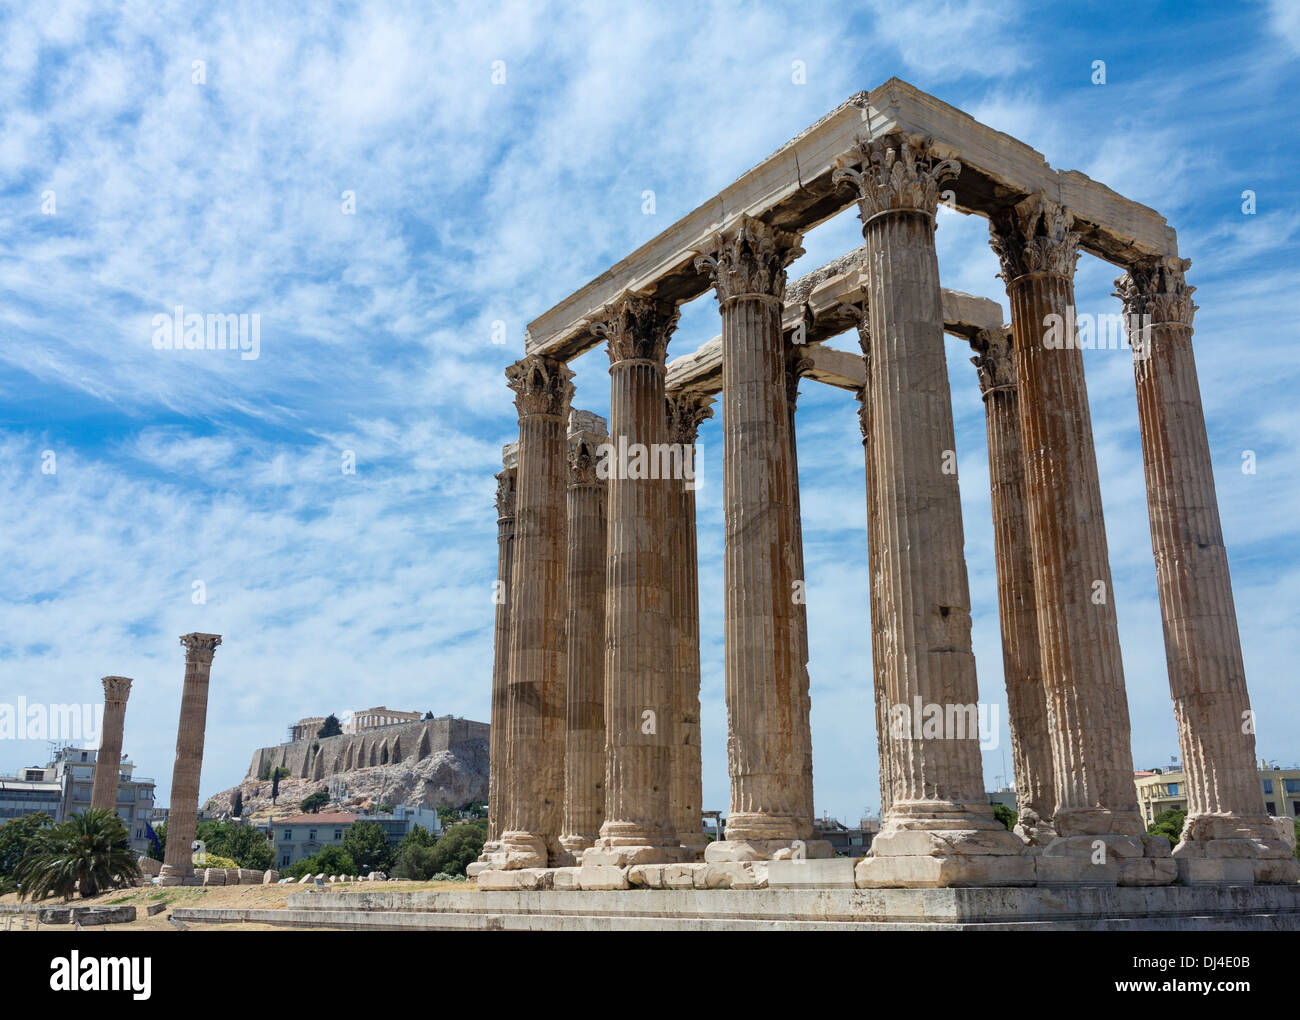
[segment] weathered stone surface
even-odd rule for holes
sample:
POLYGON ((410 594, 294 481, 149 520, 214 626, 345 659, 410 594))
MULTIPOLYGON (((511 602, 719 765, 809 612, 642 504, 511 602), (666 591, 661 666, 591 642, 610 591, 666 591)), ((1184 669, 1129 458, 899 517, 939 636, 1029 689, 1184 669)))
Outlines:
POLYGON ((272 869, 264 872, 262 879, 262 884, 267 885, 276 884, 280 882, 280 876, 277 870, 272 869))
POLYGON ((588 864, 584 856, 584 861, 578 870, 576 882, 581 890, 609 890, 626 889, 630 887, 626 869, 614 866, 601 864, 588 864))
POLYGON ((823 860, 774 860, 767 863, 768 888, 854 888, 856 884, 855 873, 857 858, 837 857, 823 860))
POLYGON ((146 856, 141 856, 137 859, 137 863, 144 875, 158 877, 162 867, 162 862, 158 861, 153 858, 146 856))
POLYGON ((133 681, 127 677, 109 676, 102 679, 104 694, 104 712, 101 728, 101 738, 95 764, 91 801, 92 808, 114 811, 118 795, 125 709, 133 681))
POLYGON ((203 754, 209 679, 215 649, 221 642, 221 635, 190 633, 179 638, 186 651, 186 664, 168 818, 168 835, 160 877, 161 885, 182 884, 186 878, 193 875, 192 846, 196 832, 200 774, 203 754))

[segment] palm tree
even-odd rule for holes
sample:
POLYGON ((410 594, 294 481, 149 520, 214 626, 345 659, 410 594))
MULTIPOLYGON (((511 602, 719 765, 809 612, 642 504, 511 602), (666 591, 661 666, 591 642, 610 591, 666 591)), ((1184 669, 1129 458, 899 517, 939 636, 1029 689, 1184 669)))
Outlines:
POLYGON ((89 809, 44 832, 36 839, 15 870, 19 897, 40 900, 53 895, 61 895, 66 902, 79 889, 83 898, 94 896, 100 889, 131 886, 140 880, 141 874, 134 854, 129 847, 125 826, 115 812, 104 809, 89 809))

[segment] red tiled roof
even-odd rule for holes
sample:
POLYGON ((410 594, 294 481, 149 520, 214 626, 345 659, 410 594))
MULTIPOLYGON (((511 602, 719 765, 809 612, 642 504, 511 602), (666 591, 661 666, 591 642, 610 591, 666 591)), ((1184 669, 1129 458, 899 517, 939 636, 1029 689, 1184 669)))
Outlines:
POLYGON ((352 823, 358 819, 356 815, 349 813, 319 813, 317 814, 304 814, 283 818, 276 818, 271 824, 277 826, 289 824, 314 824, 323 825, 352 823))

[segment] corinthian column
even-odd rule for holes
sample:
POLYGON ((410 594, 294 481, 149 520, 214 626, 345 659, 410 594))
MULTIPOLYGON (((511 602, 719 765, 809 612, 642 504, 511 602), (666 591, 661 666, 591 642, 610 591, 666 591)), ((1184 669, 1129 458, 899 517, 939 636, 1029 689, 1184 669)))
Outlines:
POLYGON ((92 809, 116 810, 116 802, 119 785, 121 752, 123 740, 124 717, 132 680, 124 677, 111 676, 102 678, 105 700, 105 707, 102 728, 102 737, 96 758, 91 803, 92 809))
POLYGON ((670 644, 668 553, 669 459, 659 456, 668 449, 665 404, 666 348, 679 316, 675 303, 628 294, 606 309, 605 320, 593 329, 607 339, 611 374, 610 435, 617 452, 605 459, 609 481, 609 526, 606 610, 605 705, 607 760, 604 821, 594 847, 583 854, 583 864, 624 866, 680 860, 684 853, 677 840, 670 815, 671 768, 674 736, 673 665, 670 644))
POLYGON ((673 666, 674 739, 671 767, 670 816, 681 845, 697 858, 708 843, 702 827, 702 770, 700 728, 700 672, 698 562, 696 524, 696 466, 694 448, 700 423, 711 416, 713 397, 684 390, 667 398, 668 439, 691 470, 684 478, 670 482, 668 556, 670 625, 673 666))
POLYGON ((798 715, 796 719, 797 732, 807 732, 809 737, 805 747, 802 768, 802 799, 797 808, 798 816, 808 821, 801 837, 805 841, 812 835, 814 812, 813 766, 811 740, 811 720, 810 679, 807 667, 809 659, 805 564, 802 537, 801 509, 797 452, 796 411, 800 379, 814 364, 801 345, 786 344, 786 391, 788 416, 791 483, 791 512, 790 516, 793 586, 791 597, 794 604, 793 656, 798 684, 798 715))
POLYGON ((221 635, 192 633, 179 638, 187 653, 168 817, 164 862, 160 874, 160 885, 180 885, 193 876, 192 845, 196 832, 200 777, 204 745, 209 679, 215 649, 221 642, 221 635))
POLYGON ((978 702, 959 491, 956 478, 954 428, 945 361, 942 308, 934 234, 939 184, 961 169, 955 162, 933 160, 923 140, 895 135, 862 146, 862 170, 841 170, 835 176, 857 185, 867 256, 868 319, 871 348, 869 474, 879 508, 880 636, 883 645, 885 686, 890 706, 889 746, 892 793, 872 854, 857 867, 859 886, 1032 884, 1035 870, 1021 840, 995 820, 984 793, 979 741, 978 702))
POLYGON ((508 741, 507 734, 509 671, 510 603, 515 531, 515 502, 517 482, 517 442, 503 447, 503 470, 495 476, 497 481, 498 573, 494 594, 495 618, 489 749, 489 839, 484 848, 485 855, 499 850, 506 810, 508 741))
POLYGON ((1080 242, 1068 212, 1039 193, 1029 197, 991 223, 991 244, 1001 260, 1011 311, 1028 518, 1041 657, 1055 770, 1057 839, 1046 850, 1048 856, 1080 856, 1094 861, 1099 837, 1118 858, 1143 855, 1139 838, 1144 831, 1133 781, 1129 721, 1097 467, 1081 352, 1073 336, 1074 308, 1073 276, 1080 242))
POLYGON ((786 349, 781 323, 787 265, 801 253, 801 238, 748 216, 714 239, 711 252, 696 259, 697 268, 711 272, 721 312, 723 345, 725 569, 725 685, 729 727, 728 752, 731 795, 725 841, 707 846, 705 860, 716 861, 771 858, 801 851, 813 855, 829 854, 829 846, 794 846, 812 831, 806 777, 811 742, 806 711, 807 683, 798 629, 795 479, 788 404, 786 349))
POLYGON ((592 846, 604 820, 604 790, 606 765, 604 712, 607 507, 608 482, 597 474, 601 448, 608 443, 606 420, 587 411, 572 410, 568 432, 569 451, 567 588, 568 592, 565 787, 561 843, 566 853, 566 864, 573 864, 582 851, 592 846))
POLYGON ((982 330, 971 343, 985 409, 1004 677, 1007 693, 1018 815, 1016 830, 1032 846, 1047 846, 1056 835, 1052 822, 1055 797, 1048 706, 1043 682, 1024 485, 1024 462, 1022 453, 1013 348, 1009 330, 982 330))
POLYGON ((565 585, 567 530, 566 524, 567 452, 566 426, 573 389, 571 371, 559 360, 531 354, 508 368, 507 381, 516 394, 520 430, 515 501, 515 544, 512 568, 507 713, 507 770, 501 850, 490 858, 492 866, 509 870, 544 866, 564 855, 560 842, 564 785, 566 664, 565 621, 567 610, 565 585))
MULTIPOLYGON (((1256 766, 1254 728, 1227 559, 1217 503, 1210 451, 1192 349, 1193 288, 1184 283, 1190 260, 1168 257, 1141 260, 1116 281, 1132 339, 1150 522, 1170 684, 1187 784, 1188 813, 1175 859, 1255 857, 1256 879, 1268 882, 1296 882, 1300 868, 1264 812, 1256 766)), ((1179 863, 1185 881, 1191 876, 1188 864, 1179 863)))
POLYGON ((858 314, 857 330, 863 354, 865 385, 856 395, 859 402, 859 422, 864 446, 867 516, 870 625, 872 654, 873 699, 877 740, 880 795, 880 811, 882 819, 892 801, 892 778, 889 742, 889 696, 887 688, 883 630, 881 625, 883 618, 880 565, 880 540, 879 533, 880 513, 872 454, 871 393, 872 364, 870 328, 865 303, 855 307, 858 314))

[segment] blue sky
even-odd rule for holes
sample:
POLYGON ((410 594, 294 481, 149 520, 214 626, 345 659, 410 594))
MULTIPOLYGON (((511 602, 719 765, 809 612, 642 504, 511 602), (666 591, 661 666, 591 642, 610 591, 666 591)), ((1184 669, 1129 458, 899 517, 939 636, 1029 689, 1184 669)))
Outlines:
MULTIPOLYGON (((256 746, 278 742, 297 717, 378 704, 488 719, 495 556, 494 471, 516 424, 502 369, 521 354, 524 324, 712 195, 851 94, 897 75, 1167 216, 1194 267, 1198 364, 1262 757, 1293 763, 1300 587, 1296 291, 1300 226, 1295 179, 1300 4, 1018 4, 802 3, 561 6, 541 3, 276 5, 28 4, 0 15, 0 702, 95 702, 103 674, 134 676, 124 748, 168 795, 183 667, 177 635, 197 629, 226 635, 213 669, 203 796, 237 782, 256 746), (260 314, 261 356, 154 350, 152 319, 179 304, 194 312, 260 314), (1093 61, 1106 61, 1106 84, 1092 85, 1093 61), (1257 193, 1256 214, 1242 213, 1243 190, 1257 193), (356 474, 340 471, 343 450, 355 451, 356 474), (41 473, 43 451, 56 452, 56 473, 41 473), (507 343, 492 343, 493 322, 506 323, 507 343)), ((805 382, 798 413, 807 566, 817 810, 851 818, 879 804, 869 674, 863 458, 852 397, 805 382)), ((1086 360, 1138 766, 1160 764, 1176 754, 1147 521, 1130 354, 1095 350, 1086 360)), ((948 341, 981 698, 1003 703, 983 414, 968 350, 948 341)), ((705 807, 727 808, 721 600, 720 421, 702 428, 700 520, 705 807)), ((937 237, 944 284, 1006 303, 983 219, 943 215, 937 237)), ((796 277, 861 243, 853 210, 810 232, 796 277)), ((1085 254, 1076 276, 1079 311, 1112 314, 1115 268, 1085 254)), ((607 412, 607 360, 599 350, 575 362, 578 407, 607 412)), ((717 334, 717 305, 709 296, 685 307, 670 357, 717 334)), ((43 743, 0 741, 0 773, 44 759, 43 743)), ((990 786, 1011 769, 1004 711, 1002 748, 984 756, 990 786)))

